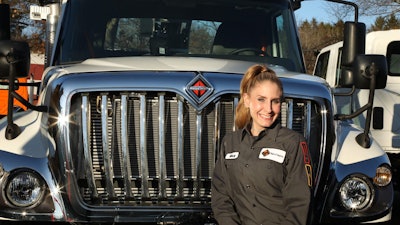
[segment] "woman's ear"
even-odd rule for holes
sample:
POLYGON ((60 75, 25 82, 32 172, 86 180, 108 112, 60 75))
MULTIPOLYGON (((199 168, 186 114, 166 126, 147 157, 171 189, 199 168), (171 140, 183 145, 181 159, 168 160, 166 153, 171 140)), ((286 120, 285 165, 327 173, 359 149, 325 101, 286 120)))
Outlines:
POLYGON ((243 93, 242 98, 243 96, 243 102, 245 107, 248 108, 249 108, 250 102, 249 95, 247 93, 243 93))

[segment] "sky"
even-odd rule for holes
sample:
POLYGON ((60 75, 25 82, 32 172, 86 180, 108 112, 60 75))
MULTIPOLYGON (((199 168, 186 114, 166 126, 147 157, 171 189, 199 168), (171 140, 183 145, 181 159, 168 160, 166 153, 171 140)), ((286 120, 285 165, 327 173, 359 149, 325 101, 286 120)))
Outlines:
MULTIPOLYGON (((331 15, 330 9, 328 4, 339 4, 337 3, 329 3, 325 1, 319 0, 315 0, 313 1, 303 1, 301 4, 301 8, 296 11, 295 13, 296 17, 296 21, 299 23, 306 20, 310 21, 314 18, 319 22, 329 23, 333 23, 337 22, 337 18, 331 15)), ((367 28, 375 22, 375 17, 363 17, 359 16, 359 22, 362 22, 366 24, 367 28)), ((342 19, 345 21, 348 20, 354 20, 354 14, 350 16, 352 17, 342 19)))

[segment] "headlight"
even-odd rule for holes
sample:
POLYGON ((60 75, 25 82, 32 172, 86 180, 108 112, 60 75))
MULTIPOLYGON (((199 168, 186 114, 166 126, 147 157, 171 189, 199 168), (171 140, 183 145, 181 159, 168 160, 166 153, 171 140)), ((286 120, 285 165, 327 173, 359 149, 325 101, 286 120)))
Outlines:
POLYGON ((371 201, 372 197, 372 191, 371 186, 368 181, 365 180, 358 177, 351 177, 344 181, 339 190, 340 194, 340 200, 343 206, 347 209, 352 211, 364 209, 371 201))
POLYGON ((373 180, 375 185, 380 186, 386 186, 390 183, 392 179, 392 175, 391 171, 388 167, 384 166, 377 167, 376 174, 373 180))
POLYGON ((16 174, 9 177, 8 182, 5 189, 7 198, 12 204, 18 207, 28 207, 36 204, 40 202, 44 195, 45 190, 44 183, 41 178, 41 177, 34 173, 25 171, 24 172, 20 172, 16 174))

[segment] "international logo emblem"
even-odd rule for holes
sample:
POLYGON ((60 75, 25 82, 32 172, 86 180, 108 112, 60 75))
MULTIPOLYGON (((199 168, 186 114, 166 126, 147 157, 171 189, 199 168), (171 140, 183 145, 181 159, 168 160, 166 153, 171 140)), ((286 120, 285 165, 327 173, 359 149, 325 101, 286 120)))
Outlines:
POLYGON ((264 149, 266 150, 262 151, 262 155, 265 156, 269 155, 269 150, 268 149, 264 149))
POLYGON ((213 91, 213 88, 209 82, 200 74, 199 74, 190 82, 189 82, 186 88, 187 93, 194 99, 199 103, 203 102, 213 91))

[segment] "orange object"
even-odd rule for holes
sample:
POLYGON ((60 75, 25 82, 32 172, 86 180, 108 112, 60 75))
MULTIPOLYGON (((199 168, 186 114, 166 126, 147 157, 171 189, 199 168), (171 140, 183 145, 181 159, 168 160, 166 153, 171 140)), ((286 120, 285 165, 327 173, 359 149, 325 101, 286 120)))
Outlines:
MULTIPOLYGON (((0 89, 0 116, 3 115, 7 115, 8 99, 8 89, 0 89)), ((15 91, 22 97, 27 100, 28 100, 28 87, 26 86, 19 86, 18 90, 15 91)), ((15 107, 19 107, 25 110, 28 108, 18 101, 19 100, 14 99, 14 105, 15 107)), ((27 82, 27 78, 20 78, 19 77, 18 82, 22 83, 26 83, 27 82)))

